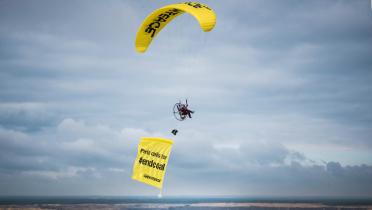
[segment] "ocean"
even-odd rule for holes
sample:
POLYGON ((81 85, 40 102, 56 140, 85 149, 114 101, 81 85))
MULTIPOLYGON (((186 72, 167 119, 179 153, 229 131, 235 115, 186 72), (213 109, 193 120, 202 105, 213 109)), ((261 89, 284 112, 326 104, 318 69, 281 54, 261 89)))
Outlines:
POLYGON ((354 209, 361 209, 372 210, 372 198, 329 197, 226 197, 164 197, 160 198, 156 197, 138 196, 2 196, 0 199, 0 209, 137 209, 160 209, 158 210, 169 209, 175 210, 179 209, 186 210, 190 209, 194 210, 209 209, 211 210, 216 209, 220 210, 231 209, 237 210, 246 209, 327 209, 345 209, 349 210, 354 209))

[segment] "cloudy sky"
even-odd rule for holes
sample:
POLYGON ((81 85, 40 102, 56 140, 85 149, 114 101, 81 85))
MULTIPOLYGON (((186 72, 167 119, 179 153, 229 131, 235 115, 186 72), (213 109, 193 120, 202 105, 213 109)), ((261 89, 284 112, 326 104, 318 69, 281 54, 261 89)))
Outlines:
POLYGON ((163 195, 237 195, 241 196, 286 195, 372 196, 372 12, 369 0, 290 0, 286 1, 256 0, 203 1, 217 12, 217 26, 209 33, 202 32, 194 18, 186 14, 177 18, 162 31, 145 54, 137 54, 134 48, 135 35, 142 21, 152 10, 177 1, 122 0, 98 1, 79 0, 63 1, 35 0, 0 0, 0 195, 158 195, 158 189, 131 180, 132 167, 140 136, 157 136, 171 138, 174 142, 163 190, 163 195), (193 119, 178 123, 171 114, 173 104, 186 98, 195 113, 193 119), (180 130, 177 136, 170 135, 173 128, 180 130))

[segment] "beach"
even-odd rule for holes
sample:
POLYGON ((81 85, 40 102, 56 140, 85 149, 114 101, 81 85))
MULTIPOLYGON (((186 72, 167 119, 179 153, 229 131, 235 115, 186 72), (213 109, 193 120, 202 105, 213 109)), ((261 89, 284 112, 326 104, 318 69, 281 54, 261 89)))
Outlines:
POLYGON ((113 204, 88 204, 90 203, 84 204, 26 204, 22 205, 16 204, 0 205, 0 210, 17 210, 21 209, 32 210, 56 209, 61 210, 79 210, 77 209, 85 210, 89 209, 114 210, 146 210, 150 209, 161 210, 231 210, 241 210, 245 209, 256 210, 267 210, 274 209, 272 210, 285 209, 290 210, 294 209, 299 210, 346 210, 372 210, 372 205, 328 205, 320 203, 253 203, 204 203, 182 204, 147 203, 113 204))

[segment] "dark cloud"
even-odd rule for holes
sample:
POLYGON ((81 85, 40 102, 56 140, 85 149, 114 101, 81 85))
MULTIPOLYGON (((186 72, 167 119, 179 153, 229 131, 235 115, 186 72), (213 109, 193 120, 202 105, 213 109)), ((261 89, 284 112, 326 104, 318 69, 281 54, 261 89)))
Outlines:
MULTIPOLYGON (((308 195, 318 194, 325 195, 369 195, 372 189, 371 180, 372 166, 364 165, 343 166, 338 162, 328 162, 322 165, 308 161, 304 155, 278 144, 269 144, 262 141, 241 146, 234 144, 217 144, 212 147, 202 143, 196 148, 191 146, 185 148, 175 145, 169 165, 167 179, 167 192, 173 194, 186 194, 197 191, 199 195, 206 194, 221 195, 226 193, 236 195, 259 194, 269 190, 271 195, 281 195, 285 194, 308 195)), ((95 183, 95 187, 92 192, 97 192, 97 186, 107 189, 104 193, 118 194, 122 193, 130 195, 130 191, 122 190, 118 187, 109 190, 107 186, 115 186, 117 182, 123 188, 136 185, 129 180, 136 149, 136 142, 132 139, 137 139, 141 136, 151 134, 138 129, 125 129, 121 131, 117 131, 102 125, 88 125, 84 122, 67 119, 59 124, 56 137, 52 132, 49 136, 30 135, 16 131, 2 129, 0 133, 1 150, 0 173, 2 189, 8 189, 7 193, 21 191, 31 195, 36 191, 44 190, 53 194, 62 194, 66 192, 77 194, 91 194, 89 183, 95 183)), ((151 194, 151 190, 141 192, 151 194)))
POLYGON ((210 171, 208 173, 197 171, 184 171, 192 176, 185 176, 181 174, 170 174, 168 180, 168 189, 171 193, 178 194, 183 194, 184 190, 172 189, 173 185, 185 187, 187 192, 194 192, 198 195, 202 195, 206 191, 212 195, 221 195, 225 192, 234 195, 249 195, 266 194, 268 190, 271 192, 267 194, 281 196, 285 194, 302 196, 311 195, 321 195, 348 196, 352 194, 359 196, 367 196, 371 194, 370 175, 372 167, 364 165, 356 166, 340 166, 340 170, 343 170, 346 175, 342 176, 335 175, 334 172, 329 170, 328 165, 333 163, 328 163, 327 166, 321 165, 317 165, 305 166, 297 162, 293 162, 289 165, 253 167, 245 167, 242 171, 230 170, 222 167, 217 171, 210 171), (190 185, 189 182, 197 183, 200 185, 190 185), (186 184, 181 183, 186 182, 186 184))
POLYGON ((14 1, 0 1, 0 194, 33 194, 37 191, 49 194, 132 194, 150 194, 155 191, 130 180, 131 166, 135 156, 137 141, 141 135, 169 136, 172 128, 181 130, 176 138, 168 171, 166 187, 170 193, 230 194, 371 195, 371 156, 357 157, 358 152, 368 153, 372 147, 371 137, 372 107, 371 91, 372 15, 369 1, 273 1, 269 0, 216 2, 206 1, 218 14, 217 26, 211 33, 203 33, 191 15, 182 15, 161 32, 145 55, 135 54, 133 43, 137 28, 150 11, 172 1, 162 3, 142 1, 111 1, 103 4, 99 1, 72 1, 68 3, 35 0, 26 2, 14 1), (176 124, 171 113, 172 105, 179 100, 189 98, 190 106, 197 111, 192 120, 176 124))

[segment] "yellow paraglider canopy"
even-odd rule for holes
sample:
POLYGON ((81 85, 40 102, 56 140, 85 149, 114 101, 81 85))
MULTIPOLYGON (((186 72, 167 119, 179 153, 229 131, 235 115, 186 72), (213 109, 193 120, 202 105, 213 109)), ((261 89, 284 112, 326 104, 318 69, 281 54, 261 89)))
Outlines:
POLYGON ((137 33, 135 44, 136 50, 141 53, 146 51, 151 42, 162 29, 171 21, 176 17, 186 12, 190 14, 197 19, 203 31, 207 32, 213 29, 216 23, 216 16, 213 10, 207 6, 203 4, 195 2, 184 2, 165 6, 154 11, 144 20, 142 24, 137 33))

